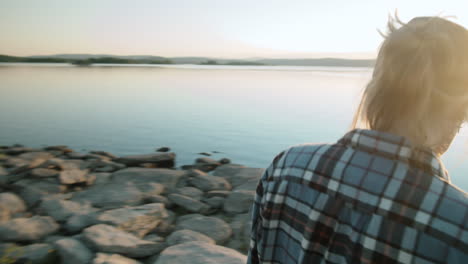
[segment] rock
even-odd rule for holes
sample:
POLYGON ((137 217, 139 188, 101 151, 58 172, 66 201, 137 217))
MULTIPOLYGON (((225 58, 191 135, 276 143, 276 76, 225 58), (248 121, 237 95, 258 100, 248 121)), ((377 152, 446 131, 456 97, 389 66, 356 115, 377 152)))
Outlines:
POLYGON ((223 158, 218 161, 220 164, 229 164, 231 162, 230 159, 226 158, 223 158))
POLYGON ((96 218, 97 222, 118 226, 119 229, 133 234, 139 237, 144 237, 148 233, 155 229, 155 228, 163 219, 169 217, 163 203, 154 203, 152 204, 146 204, 141 206, 120 208, 106 211, 98 214, 96 218))
POLYGON ((106 160, 102 160, 98 159, 99 160, 90 161, 89 165, 88 163, 88 168, 95 172, 111 172, 126 168, 126 166, 123 164, 114 162, 106 160))
POLYGON ((54 177, 58 175, 59 173, 57 170, 45 168, 35 168, 30 171, 30 175, 34 177, 40 177, 38 178, 45 177, 54 177))
POLYGON ((79 214, 83 215, 84 214, 88 214, 97 210, 88 203, 80 203, 66 200, 54 199, 46 199, 41 202, 39 209, 43 213, 52 217, 57 221, 63 221, 67 220, 70 216, 79 214))
POLYGON ((0 193, 0 205, 5 208, 12 214, 20 213, 26 211, 27 208, 24 201, 19 197, 15 194, 10 192, 3 192, 5 193, 0 193))
POLYGON ((225 198, 218 196, 215 196, 201 200, 205 203, 212 208, 219 209, 217 208, 222 208, 225 200, 225 198))
POLYGON ((4 153, 8 155, 18 155, 22 153, 29 152, 39 152, 42 150, 33 148, 29 148, 22 146, 16 146, 6 149, 4 149, 3 152, 4 153))
POLYGON ((8 208, 1 204, 0 205, 0 223, 8 221, 11 219, 11 215, 12 215, 8 208))
POLYGON ((28 166, 29 162, 23 159, 18 158, 14 157, 10 157, 9 159, 8 157, 4 163, 4 166, 8 168, 14 168, 16 169, 24 166, 28 166))
POLYGON ((7 175, 9 174, 7 170, 1 166, 0 167, 0 184, 6 184, 8 180, 8 179, 7 175))
POLYGON ((18 246, 14 244, 9 245, 5 248, 3 254, 1 251, 0 263, 18 263, 39 264, 43 264, 56 263, 57 257, 55 250, 51 245, 44 243, 40 243, 36 244, 32 244, 27 246, 18 246))
POLYGON ((203 191, 208 192, 206 191, 221 190, 229 190, 231 189, 231 185, 225 178, 210 175, 199 170, 193 170, 190 175, 192 177, 189 181, 192 185, 203 191))
POLYGON ((242 184, 238 185, 235 189, 234 187, 234 191, 242 190, 247 191, 256 191, 259 181, 260 180, 255 179, 251 179, 249 180, 248 180, 242 184))
POLYGON ((127 258, 121 255, 117 254, 113 254, 97 253, 96 256, 93 261, 92 264, 140 264, 142 263, 133 259, 127 258))
POLYGON ((54 233, 59 229, 59 225, 49 216, 34 216, 31 218, 16 218, 6 222, 0 223, 0 241, 19 241, 24 242, 31 241, 35 241, 54 233))
POLYGON ((201 152, 197 154, 200 154, 198 155, 211 156, 211 154, 206 152, 201 152))
POLYGON ((160 168, 170 168, 174 166, 175 162, 175 153, 171 152, 165 153, 153 153, 149 154, 137 155, 123 156, 115 159, 116 162, 124 164, 127 166, 137 166, 143 163, 152 163, 156 164, 160 168))
POLYGON ((233 243, 231 246, 240 251, 247 252, 249 245, 250 241, 251 223, 251 215, 247 213, 245 214, 241 214, 235 215, 230 224, 233 231, 233 238, 229 241, 236 241, 236 243, 233 243))
POLYGON ((202 233, 215 240, 217 244, 222 244, 228 240, 232 234, 232 230, 230 226, 226 222, 219 218, 200 215, 195 214, 184 219, 179 217, 176 224, 176 230, 187 229, 202 233))
POLYGON ((72 199, 73 201, 82 202, 90 202, 93 206, 97 207, 112 208, 116 208, 121 207, 127 205, 132 205, 132 206, 141 204, 143 199, 143 195, 140 190, 136 188, 134 184, 130 182, 125 183, 123 182, 111 182, 107 184, 95 185, 83 191, 75 193, 72 199))
POLYGON ((156 183, 162 184, 167 188, 172 189, 176 187, 177 183, 181 178, 187 176, 185 171, 160 168, 127 168, 114 172, 111 177, 113 182, 133 182, 137 186, 142 186, 146 185, 151 182, 156 183))
POLYGON ((166 152, 170 151, 170 148, 168 147, 163 147, 159 148, 155 151, 160 152, 166 152))
POLYGON ((180 264, 213 264, 217 263, 230 264, 243 264, 247 262, 247 257, 232 249, 203 242, 196 241, 194 242, 189 242, 175 245, 167 248, 161 252, 159 258, 152 264, 171 264, 175 263, 180 264))
POLYGON ((45 197, 49 195, 55 194, 59 194, 65 191, 66 187, 59 184, 56 179, 46 178, 41 179, 24 179, 19 181, 14 184, 15 186, 19 186, 21 189, 19 193, 22 199, 26 202, 29 207, 33 206, 45 197))
POLYGON ((158 243, 142 240, 135 236, 126 232, 120 230, 112 226, 103 224, 99 224, 87 228, 82 232, 83 240, 90 244, 94 248, 100 251, 104 252, 121 254, 136 258, 149 256, 157 253, 162 249, 160 244, 158 243))
POLYGON ((88 172, 87 170, 75 169, 69 169, 60 172, 59 179, 62 184, 70 185, 73 184, 85 183, 89 180, 87 176, 88 172))
POLYGON ((205 196, 208 198, 215 197, 222 197, 224 198, 228 196, 231 192, 232 191, 225 191, 218 190, 214 191, 211 191, 207 192, 205 196))
POLYGON ((89 263, 93 259, 94 255, 92 251, 91 251, 78 240, 71 238, 58 239, 54 244, 63 263, 72 264, 78 264, 89 263))
POLYGON ((151 182, 144 185, 140 185, 139 188, 142 193, 146 196, 157 195, 159 195, 165 191, 165 189, 164 185, 157 183, 151 182))
POLYGON ((32 161, 37 160, 39 159, 44 161, 49 159, 54 158, 54 156, 48 152, 36 151, 34 152, 29 152, 18 155, 17 158, 24 159, 22 160, 32 161))
POLYGON ((165 239, 162 237, 158 235, 154 234, 148 234, 150 235, 146 235, 143 239, 147 241, 157 242, 160 243, 160 242, 164 242, 165 239))
POLYGON ((87 155, 86 153, 76 152, 71 152, 67 153, 67 156, 72 159, 84 159, 87 155))
POLYGON ((171 208, 173 205, 173 203, 167 198, 161 195, 149 195, 145 197, 145 201, 149 203, 162 203, 164 204, 166 208, 171 208))
POLYGON ((258 181, 265 170, 262 168, 250 168, 235 164, 224 164, 226 165, 219 166, 213 173, 214 176, 222 177, 229 181, 234 188, 245 183, 250 180, 254 180, 258 181))
POLYGON ((170 194, 168 197, 170 201, 179 206, 190 212, 195 213, 204 213, 208 211, 209 207, 209 206, 204 203, 201 202, 190 197, 178 194, 170 194))
POLYGON ((43 148, 44 150, 49 151, 60 151, 66 153, 68 152, 72 152, 72 150, 65 145, 55 145, 53 146, 48 146, 43 148))
POLYGON ((183 195, 191 198, 198 201, 201 200, 201 199, 203 195, 203 191, 202 191, 199 189, 192 187, 182 187, 174 190, 173 189, 173 193, 183 195))
POLYGON ((174 232, 166 239, 167 244, 170 246, 187 242, 198 241, 207 243, 211 244, 215 244, 215 241, 211 238, 201 233, 191 230, 186 229, 182 229, 174 232))
POLYGON ((62 170, 66 168, 66 165, 64 160, 59 158, 52 158, 47 160, 39 166, 37 167, 40 168, 51 169, 58 170, 62 170))
POLYGON ((233 213, 235 214, 248 212, 252 206, 254 199, 255 195, 255 191, 246 191, 241 190, 237 191, 233 191, 226 199, 223 208, 225 212, 229 213, 233 213))
POLYGON ((87 176, 92 177, 94 177, 95 178, 94 185, 100 185, 105 184, 111 181, 111 173, 103 172, 93 172, 95 173, 91 173, 87 176))
POLYGON ((89 153, 93 154, 97 154, 98 155, 107 157, 112 159, 116 159, 118 157, 113 154, 109 152, 103 151, 90 151, 89 153))
POLYGON ((64 226, 65 230, 66 230, 70 233, 75 233, 79 232, 83 229, 92 225, 93 225, 97 224, 96 215, 96 213, 91 213, 89 214, 82 214, 74 215, 68 218, 68 219, 64 226))
POLYGON ((221 165, 219 162, 213 159, 205 157, 201 157, 203 158, 197 158, 195 161, 194 168, 204 171, 204 172, 208 172, 213 170, 220 165, 221 165))

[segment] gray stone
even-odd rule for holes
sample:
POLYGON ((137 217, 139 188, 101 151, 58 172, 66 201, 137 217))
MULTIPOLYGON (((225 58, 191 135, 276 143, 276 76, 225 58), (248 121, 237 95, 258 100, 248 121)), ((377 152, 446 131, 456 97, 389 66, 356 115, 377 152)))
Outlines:
POLYGON ((71 184, 86 183, 88 180, 87 175, 89 171, 85 170, 77 169, 67 169, 69 170, 64 170, 60 172, 59 179, 62 184, 70 185, 71 184))
POLYGON ((26 211, 27 208, 25 203, 20 197, 13 193, 9 192, 3 192, 5 193, 0 193, 0 205, 6 209, 12 214, 20 213, 26 211))
POLYGON ((88 214, 82 214, 74 215, 68 218, 68 219, 64 226, 65 230, 66 230, 71 233, 76 233, 89 226, 97 224, 96 215, 96 213, 92 213, 88 214))
POLYGON ((212 196, 214 197, 207 198, 202 201, 212 208, 219 209, 217 208, 222 208, 225 200, 225 198, 218 196, 212 196))
POLYGON ((105 211, 97 215, 96 219, 98 223, 103 223, 117 226, 119 229, 130 233, 141 238, 156 228, 157 225, 165 218, 169 216, 163 204, 161 203, 153 203, 134 207, 127 207, 105 211))
POLYGON ((206 204, 194 199, 190 198, 190 197, 178 194, 170 194, 168 197, 170 201, 179 206, 190 212, 195 213, 203 213, 207 212, 210 207, 206 204))
POLYGON ((232 247, 240 251, 246 252, 248 249, 250 241, 250 234, 252 225, 251 224, 251 215, 247 213, 235 215, 230 223, 230 225, 233 231, 233 236, 230 241, 236 241, 236 243, 232 243, 230 247, 232 247))
POLYGON ((0 241, 19 241, 24 242, 31 241, 35 241, 54 233, 59 229, 59 225, 49 216, 34 216, 30 218, 16 218, 6 222, 0 223, 0 241))
POLYGON ((152 153, 148 154, 136 155, 123 156, 116 159, 115 160, 116 162, 124 164, 128 166, 137 166, 144 163, 152 163, 157 164, 158 167, 162 167, 169 168, 174 166, 175 155, 176 154, 172 152, 168 152, 166 153, 152 153))
POLYGON ((174 190, 173 189, 173 193, 183 195, 191 198, 197 200, 201 200, 201 199, 203 195, 203 191, 200 190, 200 189, 193 187, 182 187, 174 190))
POLYGON ((134 184, 130 182, 108 182, 110 183, 99 185, 94 185, 83 191, 75 193, 72 200, 80 202, 84 202, 89 201, 94 207, 116 208, 121 207, 127 205, 137 205, 141 204, 144 197, 140 190, 136 188, 134 184))
POLYGON ((224 178, 210 175, 199 170, 193 170, 190 175, 193 178, 190 178, 189 182, 194 186, 203 191, 208 192, 206 191, 221 190, 229 190, 232 188, 230 183, 225 179, 224 178))
POLYGON ((171 264, 175 263, 180 264, 216 264, 220 263, 227 264, 243 264, 247 262, 247 257, 232 249, 203 242, 196 241, 194 242, 189 242, 175 245, 167 248, 161 252, 159 258, 152 264, 171 264))
POLYGON ((87 228, 82 232, 83 239, 95 249, 102 252, 115 253, 137 258, 142 257, 146 257, 158 253, 162 249, 160 244, 158 243, 142 240, 135 236, 126 232, 120 230, 112 226, 103 224, 99 224, 87 228))
POLYGON ((232 191, 210 191, 205 194, 205 195, 207 198, 216 197, 214 196, 218 197, 222 197, 224 198, 228 196, 231 192, 232 191))
POLYGON ((164 185, 157 183, 151 182, 144 185, 142 185, 138 186, 138 187, 142 193, 146 196, 157 195, 159 195, 165 191, 165 189, 164 185))
POLYGON ((219 245, 225 242, 232 236, 232 230, 230 226, 226 222, 219 218, 194 214, 186 218, 178 218, 176 225, 176 230, 187 229, 202 233, 215 240, 219 245))
POLYGON ((185 171, 169 169, 159 168, 127 168, 114 172, 112 175, 112 182, 133 182, 137 186, 141 187, 149 183, 158 183, 163 185, 167 188, 171 189, 175 188, 178 181, 187 174, 185 171))
POLYGON ((66 200, 54 199, 45 199, 40 204, 39 208, 43 213, 52 217, 57 221, 63 221, 67 220, 70 216, 80 214, 88 214, 97 210, 88 203, 80 203, 66 200))
POLYGON ((258 181, 261 177, 264 172, 264 168, 253 168, 245 167, 241 165, 233 164, 226 164, 216 168, 216 169, 213 173, 214 176, 222 177, 228 180, 234 188, 243 184, 250 180, 258 181))
POLYGON ((169 199, 164 196, 160 195, 144 195, 146 196, 145 198, 146 202, 153 203, 162 203, 164 204, 166 208, 170 208, 174 205, 173 204, 169 199))
POLYGON ((16 186, 20 186, 21 188, 19 194, 21 197, 27 204, 30 207, 34 206, 44 198, 50 195, 59 194, 65 191, 66 187, 59 184, 56 179, 44 178, 46 179, 26 179, 19 181, 14 184, 16 186))
POLYGON ((229 213, 233 213, 235 214, 248 212, 252 206, 254 199, 255 195, 255 191, 248 191, 241 190, 237 191, 233 191, 226 199, 224 203, 224 207, 223 208, 225 212, 229 213))
POLYGON ((121 255, 117 254, 116 254, 97 253, 96 256, 93 261, 92 264, 140 264, 142 263, 133 259, 127 258, 121 255))
POLYGON ((45 168, 35 168, 30 171, 30 175, 34 177, 54 177, 58 175, 59 173, 57 170, 45 168))
POLYGON ((166 243, 170 246, 187 242, 197 241, 204 242, 211 244, 215 244, 215 241, 211 238, 201 233, 191 230, 186 229, 182 229, 174 232, 166 239, 166 243))
POLYGON ((85 246, 78 240, 71 238, 65 238, 63 239, 57 240, 54 244, 63 263, 72 264, 78 264, 89 263, 93 259, 94 255, 92 251, 85 246))
POLYGON ((0 166, 0 184, 4 184, 7 183, 8 179, 7 175, 9 174, 7 170, 4 167, 0 166))
POLYGON ((20 246, 12 245, 2 254, 0 259, 0 263, 18 263, 39 264, 43 264, 56 263, 57 259, 56 251, 51 245, 44 243, 38 243, 25 246, 20 246))
POLYGON ((44 160, 44 161, 48 159, 54 158, 54 156, 48 152, 36 151, 34 152, 29 152, 18 155, 17 158, 23 159, 24 160, 31 161, 39 159, 44 160))
POLYGON ((95 154, 108 157, 109 158, 114 159, 118 157, 113 154, 109 152, 103 151, 89 151, 90 152, 88 153, 95 154))

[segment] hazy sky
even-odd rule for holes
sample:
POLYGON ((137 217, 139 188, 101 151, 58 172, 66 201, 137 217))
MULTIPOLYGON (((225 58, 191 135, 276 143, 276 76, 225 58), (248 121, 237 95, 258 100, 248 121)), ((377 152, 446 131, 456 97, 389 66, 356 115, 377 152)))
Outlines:
POLYGON ((42 55, 64 53, 86 53, 132 55, 143 54, 165 56, 190 56, 237 57, 321 57, 325 56, 342 57, 374 57, 382 39, 375 29, 384 29, 388 14, 393 12, 397 7, 402 21, 407 21, 415 16, 436 15, 457 16, 454 21, 468 28, 468 0, 352 0, 184 0, 14 0, 0 0, 0 54, 23 56, 28 55, 42 55))

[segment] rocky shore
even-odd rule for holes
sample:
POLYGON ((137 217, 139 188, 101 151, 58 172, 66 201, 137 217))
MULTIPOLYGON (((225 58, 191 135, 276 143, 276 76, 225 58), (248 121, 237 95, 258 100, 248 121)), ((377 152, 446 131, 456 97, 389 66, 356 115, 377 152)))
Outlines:
POLYGON ((249 244, 250 218, 249 210, 253 201, 256 185, 264 170, 231 163, 229 159, 216 160, 206 157, 197 158, 194 163, 175 168, 176 154, 164 147, 153 153, 128 156, 117 156, 105 151, 76 152, 66 146, 50 146, 39 148, 30 148, 16 144, 11 146, 0 146, 0 263, 67 263, 120 264, 219 263, 234 264, 246 262, 246 252, 249 244))

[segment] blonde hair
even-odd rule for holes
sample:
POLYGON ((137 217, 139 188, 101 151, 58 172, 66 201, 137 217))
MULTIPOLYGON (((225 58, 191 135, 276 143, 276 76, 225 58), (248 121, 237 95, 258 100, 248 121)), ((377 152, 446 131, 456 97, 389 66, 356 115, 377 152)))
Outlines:
POLYGON ((403 23, 396 14, 394 18, 390 17, 388 23, 388 33, 383 35, 385 39, 380 48, 372 78, 365 89, 351 128, 367 128, 387 132, 392 132, 405 136, 415 144, 429 147, 433 149, 437 147, 437 140, 449 133, 456 133, 459 126, 466 118, 466 111, 468 107, 468 31, 463 27, 441 17, 417 17, 407 23, 403 23))

